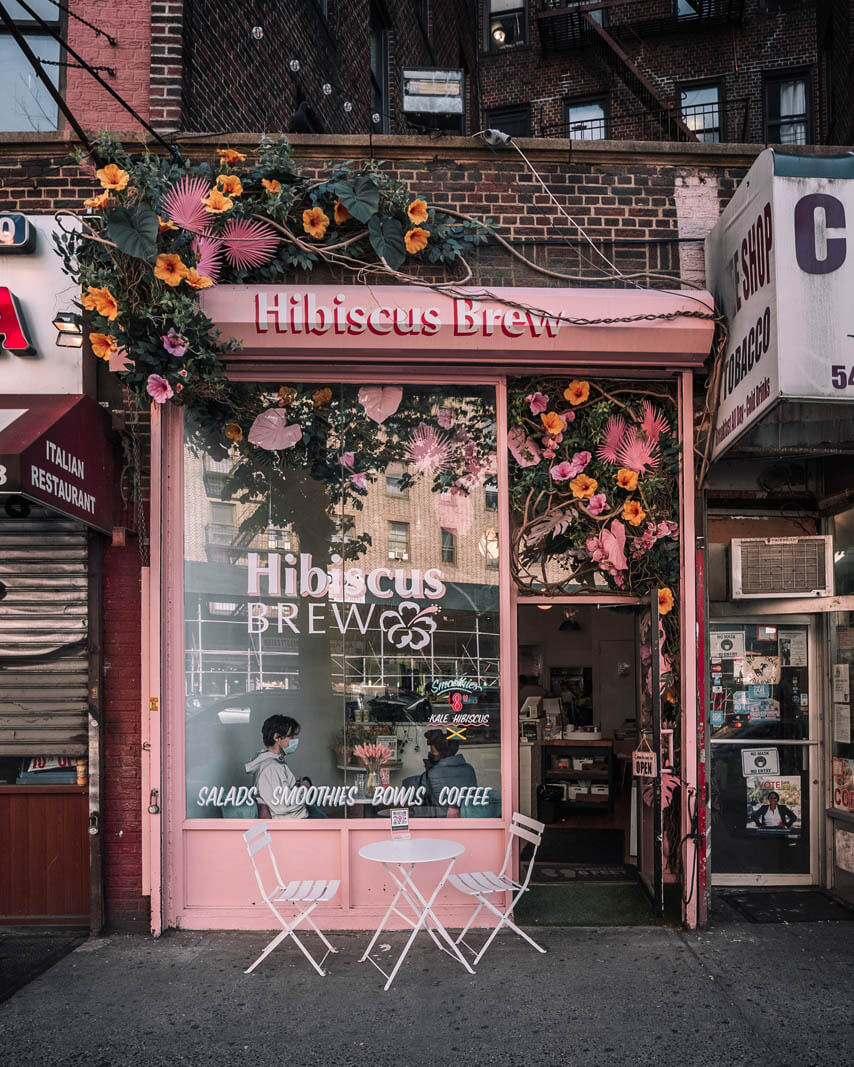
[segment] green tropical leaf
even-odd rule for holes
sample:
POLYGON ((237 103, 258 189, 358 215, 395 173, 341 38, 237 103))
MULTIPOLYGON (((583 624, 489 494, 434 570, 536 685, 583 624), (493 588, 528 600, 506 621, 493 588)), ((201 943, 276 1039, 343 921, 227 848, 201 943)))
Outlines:
POLYGON ((148 205, 138 204, 130 208, 118 207, 109 214, 107 221, 107 235, 118 246, 119 250, 130 256, 154 263, 157 254, 158 216, 148 205))
POLYGON ((384 259, 392 269, 397 270, 404 263, 406 255, 403 228, 398 220, 385 216, 376 215, 368 222, 368 233, 370 242, 377 255, 384 259))
POLYGON ((379 191, 375 183, 368 177, 364 175, 358 175, 351 181, 344 181, 336 183, 332 186, 333 191, 340 199, 343 205, 356 220, 365 223, 377 214, 379 207, 379 191))

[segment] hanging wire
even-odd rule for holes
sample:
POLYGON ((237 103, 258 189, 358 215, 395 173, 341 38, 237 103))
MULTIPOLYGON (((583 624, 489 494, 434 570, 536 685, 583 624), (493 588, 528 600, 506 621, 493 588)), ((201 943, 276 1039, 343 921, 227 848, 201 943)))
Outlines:
POLYGON ((70 9, 67 4, 62 3, 61 0, 49 0, 60 12, 81 23, 94 32, 96 36, 105 38, 115 48, 118 43, 117 39, 110 34, 102 30, 87 20, 70 9))
POLYGON ((93 66, 90 68, 79 63, 60 60, 55 61, 41 58, 40 61, 43 65, 50 65, 68 69, 78 69, 107 72, 111 77, 116 77, 117 73, 116 69, 108 66, 93 66))

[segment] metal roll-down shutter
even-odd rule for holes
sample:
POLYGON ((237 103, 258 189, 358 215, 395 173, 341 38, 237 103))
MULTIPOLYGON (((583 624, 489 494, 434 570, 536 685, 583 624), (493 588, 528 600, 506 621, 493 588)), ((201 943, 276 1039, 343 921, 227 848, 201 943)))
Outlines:
POLYGON ((0 602, 0 755, 85 755, 88 730, 88 625, 87 528, 34 504, 24 507, 19 518, 0 505, 0 592, 6 591, 0 602))

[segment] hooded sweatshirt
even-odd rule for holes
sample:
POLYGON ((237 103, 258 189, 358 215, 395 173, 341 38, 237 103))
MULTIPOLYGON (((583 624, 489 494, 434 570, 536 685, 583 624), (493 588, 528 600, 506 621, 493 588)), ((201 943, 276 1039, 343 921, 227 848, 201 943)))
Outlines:
POLYGON ((307 818, 309 813, 305 804, 287 804, 285 794, 296 786, 296 778, 282 758, 267 750, 262 750, 256 757, 245 765, 246 772, 254 775, 254 784, 258 800, 267 805, 273 818, 307 818))

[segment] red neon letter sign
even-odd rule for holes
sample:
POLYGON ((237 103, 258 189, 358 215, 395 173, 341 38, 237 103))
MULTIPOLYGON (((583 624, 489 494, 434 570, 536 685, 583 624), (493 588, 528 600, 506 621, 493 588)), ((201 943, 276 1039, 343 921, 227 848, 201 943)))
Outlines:
POLYGON ((0 347, 21 355, 33 355, 35 351, 29 340, 23 315, 15 297, 7 287, 0 286, 0 340, 0 347))

